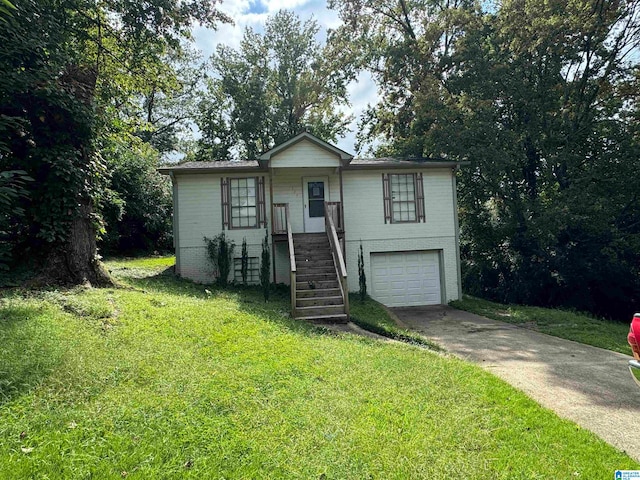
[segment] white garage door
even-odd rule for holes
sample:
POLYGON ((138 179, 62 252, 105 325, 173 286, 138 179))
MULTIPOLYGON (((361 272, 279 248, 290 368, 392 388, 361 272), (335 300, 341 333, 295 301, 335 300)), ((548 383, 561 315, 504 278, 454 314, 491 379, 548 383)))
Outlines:
POLYGON ((433 305, 441 303, 440 279, 439 256, 437 252, 431 251, 427 252, 371 253, 372 285, 373 289, 372 294, 373 298, 387 306, 404 306, 433 305))

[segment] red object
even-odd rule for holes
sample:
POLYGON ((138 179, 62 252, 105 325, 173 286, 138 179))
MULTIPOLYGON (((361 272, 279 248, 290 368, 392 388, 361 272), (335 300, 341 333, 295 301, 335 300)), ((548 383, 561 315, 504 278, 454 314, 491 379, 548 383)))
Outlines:
POLYGON ((634 358, 640 362, 640 313, 636 313, 633 318, 628 336, 628 341, 632 349, 634 358))

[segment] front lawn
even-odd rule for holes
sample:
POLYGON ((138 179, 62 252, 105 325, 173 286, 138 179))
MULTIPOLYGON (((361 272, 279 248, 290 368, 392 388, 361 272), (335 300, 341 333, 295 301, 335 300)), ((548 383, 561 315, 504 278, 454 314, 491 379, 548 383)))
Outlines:
POLYGON ((517 305, 506 305, 470 296, 465 294, 462 300, 451 302, 451 306, 487 317, 492 319, 515 324, 554 336, 622 353, 632 355, 631 350, 627 342, 627 335, 629 331, 629 323, 623 323, 599 319, 587 314, 557 309, 517 305))
POLYGON ((640 464, 570 422, 564 421, 497 378, 472 365, 413 346, 325 332, 288 319, 288 295, 280 294, 266 305, 256 289, 221 290, 175 279, 162 265, 148 266, 138 260, 108 264, 125 288, 30 292, 18 290, 0 292, 0 478, 355 478, 462 478, 485 479, 612 478, 615 469, 640 469, 640 464))

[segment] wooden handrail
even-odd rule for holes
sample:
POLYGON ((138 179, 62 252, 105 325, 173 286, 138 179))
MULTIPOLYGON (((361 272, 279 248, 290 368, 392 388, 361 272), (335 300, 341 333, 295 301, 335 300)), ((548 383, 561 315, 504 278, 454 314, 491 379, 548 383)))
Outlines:
POLYGON ((288 241, 290 256, 290 271, 295 273, 297 269, 296 266, 293 239, 292 235, 291 226, 289 222, 287 225, 287 231, 288 241))
POLYGON ((288 205, 287 203, 285 209, 287 220, 286 226, 290 261, 290 278, 291 300, 291 314, 292 318, 295 318, 296 304, 296 274, 297 270, 295 258, 294 244, 293 240, 291 224, 290 224, 288 212, 288 205))
POLYGON ((349 318, 349 302, 347 276, 347 272, 343 254, 333 219, 330 214, 328 205, 325 204, 325 225, 334 261, 336 268, 336 272, 338 276, 340 288, 342 294, 346 317, 349 318))

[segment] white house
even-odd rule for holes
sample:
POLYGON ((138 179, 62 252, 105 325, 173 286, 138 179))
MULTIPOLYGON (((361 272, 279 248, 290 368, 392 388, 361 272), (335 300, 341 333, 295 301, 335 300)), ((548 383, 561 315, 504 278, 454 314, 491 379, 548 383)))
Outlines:
POLYGON ((223 232, 236 243, 237 268, 231 273, 239 280, 240 243, 246 238, 250 259, 249 281, 257 281, 262 240, 267 229, 272 255, 272 277, 274 282, 292 284, 292 315, 309 319, 346 320, 348 316, 348 297, 344 292, 359 290, 358 257, 361 244, 369 295, 387 306, 404 306, 442 304, 461 297, 461 289, 455 172, 460 164, 452 161, 401 160, 388 158, 358 159, 308 133, 302 133, 251 161, 189 162, 159 169, 172 177, 174 192, 174 235, 177 274, 199 282, 213 281, 212 268, 207 259, 204 237, 212 237, 223 232))

